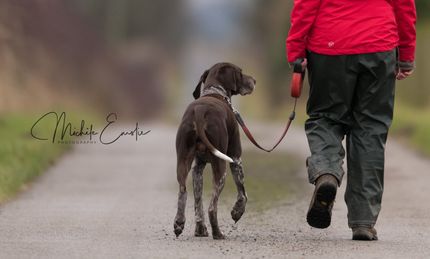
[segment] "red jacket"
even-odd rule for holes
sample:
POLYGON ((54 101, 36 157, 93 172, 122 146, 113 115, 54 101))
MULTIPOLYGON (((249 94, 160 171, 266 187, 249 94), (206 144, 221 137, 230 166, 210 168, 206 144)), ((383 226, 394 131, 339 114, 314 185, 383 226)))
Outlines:
POLYGON ((306 49, 323 55, 337 55, 360 54, 387 51, 399 47, 400 60, 412 62, 415 58, 416 36, 415 26, 416 20, 416 12, 414 0, 294 0, 294 6, 291 17, 291 28, 286 43, 288 61, 292 62, 298 58, 304 58, 306 49))

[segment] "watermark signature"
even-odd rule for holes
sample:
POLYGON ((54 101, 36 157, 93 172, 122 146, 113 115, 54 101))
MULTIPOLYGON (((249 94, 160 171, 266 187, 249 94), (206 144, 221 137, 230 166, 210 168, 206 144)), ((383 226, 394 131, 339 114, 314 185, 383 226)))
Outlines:
POLYGON ((140 137, 146 135, 152 131, 150 130, 143 130, 139 128, 139 123, 136 122, 135 127, 129 130, 121 131, 119 133, 114 131, 113 127, 118 118, 117 113, 111 113, 106 116, 106 125, 99 131, 95 130, 93 123, 88 123, 84 120, 81 120, 79 127, 73 126, 72 123, 67 121, 67 115, 65 111, 60 114, 56 112, 48 112, 40 117, 33 125, 30 132, 32 137, 38 140, 45 141, 51 141, 52 143, 69 144, 92 144, 97 143, 97 139, 101 143, 105 145, 113 144, 121 138, 127 136, 134 137, 137 142, 140 137), (42 124, 46 123, 49 120, 55 120, 49 132, 41 132, 38 130, 42 124))

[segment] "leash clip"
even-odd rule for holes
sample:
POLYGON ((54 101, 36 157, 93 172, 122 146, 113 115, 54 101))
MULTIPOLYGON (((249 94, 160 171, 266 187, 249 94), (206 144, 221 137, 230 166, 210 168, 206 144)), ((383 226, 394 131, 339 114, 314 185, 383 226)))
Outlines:
POLYGON ((233 113, 234 113, 236 120, 242 128, 246 126, 238 110, 233 106, 231 101, 228 97, 224 97, 224 98, 228 104, 233 113))

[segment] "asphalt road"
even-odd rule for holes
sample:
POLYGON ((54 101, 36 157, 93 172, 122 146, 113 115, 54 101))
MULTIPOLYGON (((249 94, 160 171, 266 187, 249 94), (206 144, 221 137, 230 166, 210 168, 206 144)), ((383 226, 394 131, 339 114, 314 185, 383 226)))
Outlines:
MULTIPOLYGON (((176 164, 174 147, 175 129, 166 125, 149 125, 151 133, 141 138, 137 143, 132 139, 120 141, 112 145, 76 145, 74 150, 61 159, 25 191, 9 202, 0 206, 0 258, 213 258, 221 256, 235 258, 402 258, 430 258, 430 161, 393 141, 388 141, 387 152, 385 189, 382 213, 376 226, 380 240, 376 242, 351 241, 351 233, 347 226, 345 205, 342 196, 345 184, 339 192, 334 209, 332 224, 327 230, 313 229, 306 224, 305 215, 312 192, 312 186, 308 185, 291 198, 263 212, 248 207, 244 216, 235 226, 228 213, 233 203, 219 203, 219 224, 228 238, 223 241, 193 237, 194 223, 192 189, 190 184, 186 214, 187 220, 184 232, 178 239, 173 235, 173 220, 176 210, 177 189, 175 171, 176 164)), ((293 129, 280 149, 294 152, 304 158, 308 151, 302 130, 293 129)), ((271 138, 279 133, 281 125, 276 127, 251 125, 258 138, 272 142, 271 138)), ((306 182, 305 167, 300 181, 306 182)), ((243 138, 244 147, 251 148, 247 141, 243 138)), ((209 201, 204 200, 206 209, 209 201)), ((233 181, 230 175, 226 181, 233 181)))

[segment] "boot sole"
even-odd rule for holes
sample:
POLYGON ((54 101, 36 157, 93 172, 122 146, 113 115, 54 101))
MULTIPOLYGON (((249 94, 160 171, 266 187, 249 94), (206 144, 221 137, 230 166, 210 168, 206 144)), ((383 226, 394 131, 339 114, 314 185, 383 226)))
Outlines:
POLYGON ((374 241, 378 240, 378 237, 372 233, 365 231, 360 231, 357 233, 353 234, 352 240, 365 241, 374 241))
POLYGON ((337 186, 329 184, 322 184, 316 191, 316 196, 313 203, 310 208, 307 214, 307 221, 310 226, 317 228, 323 229, 328 227, 331 223, 331 210, 330 205, 335 199, 336 194, 337 190, 337 186))
POLYGON ((377 237, 371 236, 369 236, 364 234, 362 235, 354 235, 352 239, 352 240, 361 241, 374 241, 378 240, 377 237))

